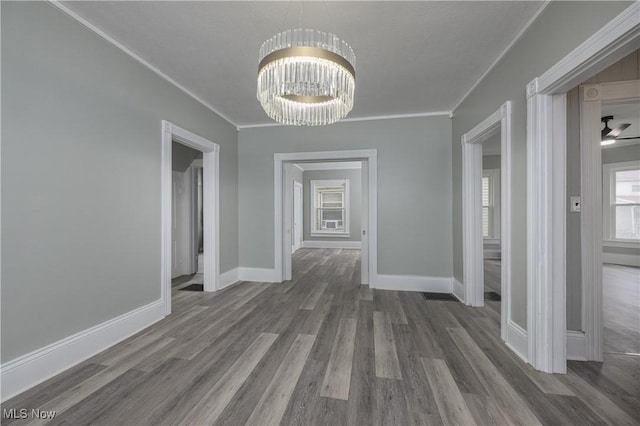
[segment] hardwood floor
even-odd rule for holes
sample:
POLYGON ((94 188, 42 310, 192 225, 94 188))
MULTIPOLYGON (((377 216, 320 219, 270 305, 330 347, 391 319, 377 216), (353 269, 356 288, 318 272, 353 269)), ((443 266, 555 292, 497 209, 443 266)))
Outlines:
POLYGON ((625 354, 632 353, 640 355, 640 268, 609 264, 605 264, 603 270, 603 304, 604 352, 614 354, 625 354))
MULTIPOLYGON (((640 424, 639 365, 607 355, 605 363, 570 363, 568 375, 550 375, 534 371, 505 346, 499 338, 499 318, 493 306, 472 309, 454 301, 425 301, 420 293, 373 290, 359 285, 359 254, 358 250, 302 249, 295 253, 293 281, 277 284, 241 282, 217 293, 188 292, 173 289, 173 314, 131 338, 3 404, 3 408, 54 410, 58 413, 49 424, 201 424, 312 425, 543 424, 640 424)), ((41 423, 45 421, 2 419, 5 424, 41 423)))
MULTIPOLYGON (((177 287, 182 285, 188 282, 192 282, 197 276, 202 274, 189 274, 187 275, 182 275, 172 279, 171 282, 171 287, 177 287)), ((201 283, 201 279, 200 277, 200 281, 201 283)))

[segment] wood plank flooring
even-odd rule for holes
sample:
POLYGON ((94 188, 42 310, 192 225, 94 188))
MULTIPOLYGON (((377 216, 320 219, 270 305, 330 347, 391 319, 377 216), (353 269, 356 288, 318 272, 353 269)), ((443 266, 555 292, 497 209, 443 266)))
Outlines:
POLYGON ((640 268, 609 264, 605 264, 603 268, 603 303, 604 351, 611 354, 620 354, 631 353, 640 354, 640 268))
MULTIPOLYGON (((485 308, 470 308, 453 301, 425 301, 419 293, 372 290, 359 284, 359 250, 322 249, 301 249, 295 253, 293 281, 280 284, 242 282, 216 293, 188 292, 173 288, 173 314, 136 335, 1 405, 3 409, 45 409, 57 412, 50 425, 217 424, 224 425, 326 425, 554 424, 640 424, 639 358, 606 353, 604 363, 570 362, 568 375, 549 375, 534 371, 505 346, 499 336, 500 302, 489 302, 485 308)), ((2 418, 3 424, 45 424, 45 420, 2 418)))

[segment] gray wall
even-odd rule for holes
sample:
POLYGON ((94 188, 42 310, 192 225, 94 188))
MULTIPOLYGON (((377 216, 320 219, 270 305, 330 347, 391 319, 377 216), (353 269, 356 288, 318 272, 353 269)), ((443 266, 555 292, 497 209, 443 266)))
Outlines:
POLYGON ((619 147, 602 149, 602 163, 606 164, 623 162, 632 161, 640 161, 640 147, 639 143, 634 145, 621 146, 619 147))
POLYGON ((513 103, 513 125, 512 129, 513 143, 512 162, 513 166, 512 181, 513 196, 512 215, 513 234, 512 238, 513 260, 512 302, 513 320, 519 325, 526 328, 526 112, 526 98, 525 87, 528 82, 548 69, 628 6, 631 2, 552 2, 523 36, 489 73, 465 100, 454 113, 452 146, 453 156, 453 260, 455 278, 462 282, 462 221, 461 208, 462 200, 461 167, 462 160, 460 142, 461 136, 498 109, 502 103, 510 99, 513 103))
POLYGON ((482 166, 483 170, 497 169, 501 169, 501 156, 499 155, 484 155, 482 158, 482 166))
POLYGON ((198 151, 186 146, 176 142, 172 142, 172 170, 174 171, 185 172, 195 159, 202 159, 203 157, 202 152, 198 151))
POLYGON ((2 363, 155 301, 160 297, 160 200, 161 120, 165 119, 221 144, 221 271, 237 267, 237 133, 234 127, 97 35, 46 3, 1 2, 2 58, 2 298, 1 303, 2 363))
POLYGON ((277 126, 239 130, 239 197, 240 231, 240 265, 244 267, 274 268, 273 196, 273 153, 308 151, 327 151, 376 148, 378 153, 378 267, 380 273, 389 274, 435 276, 451 276, 451 181, 451 120, 446 116, 347 122, 316 128, 277 126))
POLYGON ((303 219, 304 240, 329 241, 361 241, 361 175, 362 171, 359 169, 343 170, 327 170, 305 171, 303 187, 304 195, 304 221, 303 219), (348 238, 332 237, 311 237, 311 229, 310 206, 313 195, 311 191, 310 180, 327 180, 329 179, 349 179, 350 192, 349 207, 350 207, 349 216, 350 220, 349 225, 350 234, 348 238))
MULTIPOLYGON (((581 330, 582 306, 581 242, 581 224, 580 213, 572 212, 567 207, 566 218, 566 286, 567 330, 581 330)), ((566 154, 567 158, 566 167, 566 197, 580 196, 581 192, 580 129, 580 106, 579 91, 577 87, 567 93, 567 139, 566 154)))

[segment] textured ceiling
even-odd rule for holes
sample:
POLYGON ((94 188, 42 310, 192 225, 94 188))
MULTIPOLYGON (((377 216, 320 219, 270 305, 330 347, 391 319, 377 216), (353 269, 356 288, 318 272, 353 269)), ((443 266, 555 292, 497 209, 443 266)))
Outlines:
POLYGON ((272 122, 261 109, 255 95, 258 50, 263 41, 282 30, 299 26, 333 32, 351 44, 357 57, 357 76, 355 106, 349 118, 448 111, 461 99, 538 10, 543 2, 456 2, 323 2, 154 2, 74 2, 64 2, 66 7, 135 53, 239 126, 272 122))

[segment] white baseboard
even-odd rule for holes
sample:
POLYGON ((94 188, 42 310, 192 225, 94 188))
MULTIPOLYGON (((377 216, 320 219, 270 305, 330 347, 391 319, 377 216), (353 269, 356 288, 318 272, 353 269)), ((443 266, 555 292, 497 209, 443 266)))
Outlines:
POLYGON ((4 401, 36 385, 110 347, 158 321, 165 317, 165 304, 162 299, 151 303, 51 344, 3 364, 0 368, 1 390, 0 400, 4 401))
POLYGON ((464 298, 464 287, 462 283, 457 280, 457 279, 453 278, 453 289, 452 293, 460 302, 465 303, 464 298))
POLYGON ((412 291, 446 293, 451 293, 453 285, 451 277, 435 277, 421 276, 399 275, 390 275, 378 274, 375 281, 375 288, 385 290, 412 291))
POLYGON ((568 360, 573 360, 586 361, 586 347, 585 336, 584 332, 580 331, 566 330, 566 355, 568 360))
POLYGON ((231 285, 239 281, 238 276, 238 268, 235 268, 228 271, 221 274, 220 273, 219 282, 219 290, 231 285))
POLYGON ((640 265, 640 256, 635 255, 623 254, 611 253, 603 252, 603 263, 610 263, 620 265, 630 266, 634 266, 639 267, 640 265))
POLYGON ((351 249, 361 249, 361 241, 330 241, 308 240, 304 240, 302 247, 305 248, 328 248, 351 249))
POLYGON ((506 345, 523 360, 528 363, 528 340, 527 331, 511 320, 507 320, 507 334, 506 345))
POLYGON ((261 268, 239 267, 237 269, 238 277, 237 275, 238 280, 243 281, 266 282, 280 282, 280 280, 276 279, 276 273, 275 269, 261 268))

